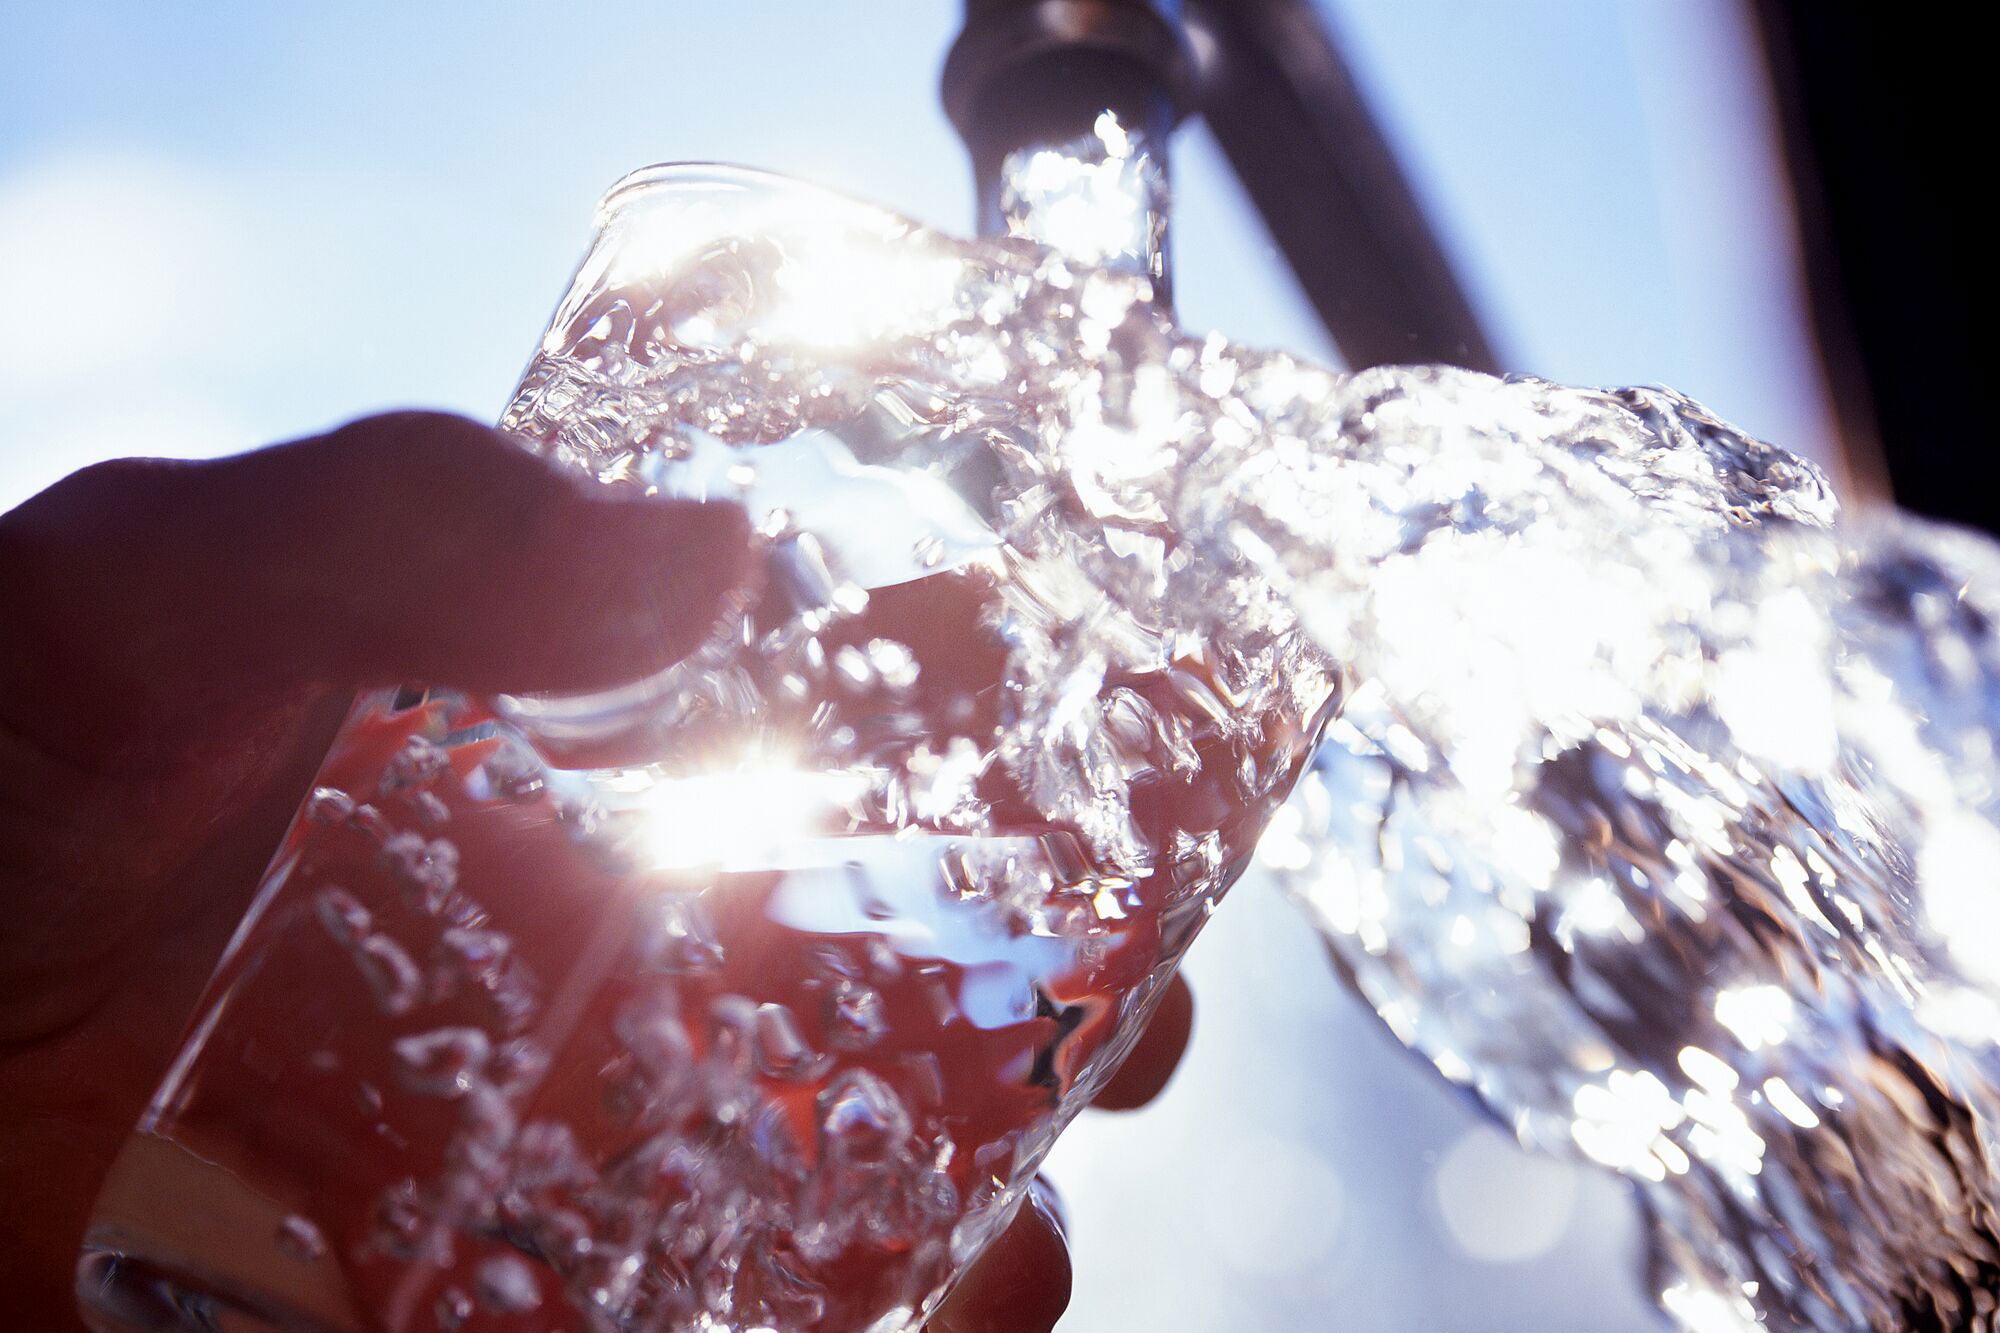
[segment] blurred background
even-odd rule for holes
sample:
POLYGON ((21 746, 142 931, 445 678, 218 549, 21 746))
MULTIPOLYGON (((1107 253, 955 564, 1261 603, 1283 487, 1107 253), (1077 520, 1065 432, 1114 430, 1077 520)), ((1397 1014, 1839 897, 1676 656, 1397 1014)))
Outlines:
MULTIPOLYGON (((743 0, 733 3, 210 3, 182 6, 74 0, 0 8, 0 511, 84 463, 125 454, 206 456, 317 431, 359 413, 415 404, 495 416, 587 237, 594 198, 625 170, 660 160, 721 159, 797 174, 963 232, 972 219, 971 175, 936 99, 937 71, 959 20, 951 0, 743 0)), ((1189 961, 1200 1008, 1191 1055, 1161 1102, 1134 1117, 1086 1116, 1053 1155, 1079 1265, 1068 1330, 1639 1330, 1659 1327, 1640 1282, 1637 1220, 1617 1183, 1564 1163, 1529 1158, 1390 1040, 1365 1008, 1338 988, 1304 922, 1255 874, 1238 888, 1189 961)), ((1752 15, 1732 0, 1318 0, 1509 368, 1580 384, 1668 383, 1752 432, 1834 464, 1835 415, 1812 340, 1776 116, 1752 15)), ((1338 359, 1207 132, 1196 121, 1176 139, 1173 254, 1179 310, 1188 326, 1338 359)))

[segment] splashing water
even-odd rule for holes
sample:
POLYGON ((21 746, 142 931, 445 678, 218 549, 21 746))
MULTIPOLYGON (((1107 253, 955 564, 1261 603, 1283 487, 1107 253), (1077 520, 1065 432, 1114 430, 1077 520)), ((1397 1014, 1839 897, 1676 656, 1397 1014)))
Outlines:
POLYGON ((1338 374, 1182 333, 1153 304, 1150 272, 1094 268, 1020 240, 964 245, 872 209, 748 172, 645 172, 606 200, 601 234, 504 417, 529 446, 614 486, 741 500, 764 532, 761 581, 697 654, 653 680, 586 701, 389 691, 363 701, 100 1209, 86 1273, 106 1276, 207 1262, 205 1308, 297 1311, 327 1327, 477 1328, 563 1303, 600 1331, 912 1328, 1010 1212, 1048 1144, 1115 1066, 1197 927, 1258 845, 1312 910, 1353 983, 1399 1035, 1538 1144, 1578 1151, 1638 1179, 1655 1219, 1661 1299, 1690 1328, 1987 1327, 1999 1268, 1990 1141, 2000 970, 1985 950, 2000 777, 1989 718, 2000 557, 1983 541, 1889 519, 1843 531, 1819 473, 1663 392, 1594 393, 1431 368, 1338 374), (206 1258, 156 1210, 163 1180, 255 1222, 206 1258), (1310 774, 1257 843, 1323 729, 1310 774))
POLYGON ((1341 669, 1341 703, 1305 779, 1261 847, 1319 924, 1342 971, 1402 1040, 1477 1093, 1530 1144, 1580 1153, 1634 1179, 1652 1220, 1656 1290, 1668 1311, 1690 1330, 1991 1329, 2000 1251, 1994 1154, 2000 1002, 1995 964, 1996 734, 2000 552, 1987 540, 1888 515, 1841 527, 1819 474, 1664 392, 1591 393, 1435 370, 1361 374, 1333 394, 1336 447, 1311 459, 1263 461, 1214 504, 1254 530, 1260 555, 1341 669))

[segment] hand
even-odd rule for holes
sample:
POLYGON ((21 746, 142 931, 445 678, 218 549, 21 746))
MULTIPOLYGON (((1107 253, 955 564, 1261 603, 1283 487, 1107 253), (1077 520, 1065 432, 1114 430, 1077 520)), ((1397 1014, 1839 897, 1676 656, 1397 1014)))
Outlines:
MULTIPOLYGON (((1071 1274, 1058 1203, 1048 1182, 1037 1176, 1034 1193, 1007 1230, 983 1254, 926 1329, 926 1333, 1031 1333, 1053 1329, 1068 1302, 1071 1274)), ((1092 1104, 1097 1108, 1116 1111, 1135 1109, 1147 1103, 1164 1088, 1185 1049, 1192 1029, 1193 999, 1186 982, 1176 974, 1133 1051, 1092 1104)))
MULTIPOLYGON (((217 462, 118 461, 79 472, 0 518, 0 1044, 0 1292, 22 1328, 77 1328, 70 1280, 96 1187, 167 1066, 198 996, 358 687, 404 680, 442 680, 470 690, 588 690, 640 677, 676 661, 701 639, 748 558, 746 518, 735 507, 628 498, 576 483, 484 427, 449 416, 412 413, 370 418, 321 437, 217 462)), ((1050 1204, 1038 1199, 990 1251, 931 1325, 939 1333, 1051 1327, 1067 1298, 1069 1266, 1050 1204)), ((1182 987, 1099 1104, 1133 1105, 1163 1084, 1186 1039, 1189 1005, 1182 987)))

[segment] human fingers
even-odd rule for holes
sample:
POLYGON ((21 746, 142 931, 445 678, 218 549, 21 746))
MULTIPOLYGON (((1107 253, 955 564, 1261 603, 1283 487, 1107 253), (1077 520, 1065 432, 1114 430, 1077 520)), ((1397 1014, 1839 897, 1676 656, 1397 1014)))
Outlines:
POLYGON ((0 697, 16 706, 15 726, 64 751, 64 729, 91 743, 180 708, 304 682, 354 684, 401 678, 513 691, 590 689, 639 678, 680 658, 707 633, 722 599, 745 575, 748 521, 737 507, 635 497, 577 481, 490 429, 456 416, 410 412, 367 418, 325 435, 213 462, 126 460, 83 470, 0 518, 0 603, 13 627, 0 654, 0 697))
POLYGON ((1192 991, 1177 972, 1150 1018, 1147 1027, 1129 1056, 1093 1100, 1092 1106, 1108 1110, 1128 1110, 1143 1106, 1159 1094, 1173 1075, 1190 1039, 1194 1010, 1192 991))
MULTIPOLYGON (((1037 1176, 1029 1198, 1007 1230, 991 1244, 927 1327, 927 1333, 1010 1333, 1053 1328, 1067 1304, 1072 1273, 1057 1198, 1047 1180, 1037 1176)), ((1133 1051, 1092 1104, 1111 1111, 1133 1109, 1148 1102, 1162 1090, 1180 1060, 1191 1035, 1193 1008, 1192 990, 1178 974, 1173 977, 1133 1051)))
POLYGON ((1046 1179, 1036 1176, 1027 1199, 1006 1230, 990 1244, 935 1316, 926 1325, 926 1333, 1050 1333, 1067 1306, 1071 1285, 1071 1270, 1058 1198, 1046 1179))

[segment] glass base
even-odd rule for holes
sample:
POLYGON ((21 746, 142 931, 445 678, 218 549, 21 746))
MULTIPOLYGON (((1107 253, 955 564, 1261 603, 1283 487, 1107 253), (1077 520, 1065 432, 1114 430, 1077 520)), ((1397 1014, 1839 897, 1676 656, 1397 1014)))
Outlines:
POLYGON ((95 1333, 279 1333, 318 1329, 319 1325, 246 1307, 231 1294, 208 1288, 194 1275, 162 1269, 136 1256, 87 1247, 79 1264, 77 1279, 80 1309, 88 1328, 95 1333))
POLYGON ((363 1333, 366 1327, 348 1300, 343 1279, 330 1257, 308 1257, 281 1243, 287 1208, 247 1188, 235 1175, 161 1136, 141 1133, 129 1140, 110 1174, 79 1261, 75 1290, 83 1322, 96 1333, 363 1333))

